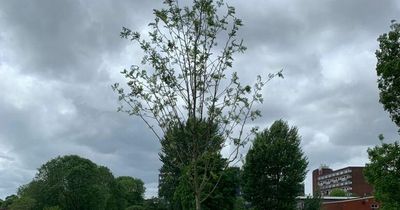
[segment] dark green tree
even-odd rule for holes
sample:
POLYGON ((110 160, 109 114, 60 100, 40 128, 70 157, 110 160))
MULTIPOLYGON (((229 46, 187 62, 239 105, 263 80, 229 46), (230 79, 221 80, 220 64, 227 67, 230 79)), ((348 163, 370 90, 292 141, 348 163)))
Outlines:
POLYGON ((175 210, 182 209, 186 210, 195 208, 193 188, 195 187, 193 183, 195 174, 191 159, 193 155, 202 154, 202 158, 196 162, 197 175, 204 177, 201 184, 202 190, 207 193, 200 196, 202 199, 202 209, 232 209, 235 201, 236 191, 236 186, 238 189, 238 168, 230 168, 224 169, 227 161, 221 157, 220 152, 224 141, 221 135, 218 134, 218 125, 210 126, 207 121, 202 121, 196 122, 197 127, 193 126, 194 120, 187 122, 186 126, 177 126, 169 132, 161 142, 162 146, 162 151, 160 154, 160 159, 163 163, 160 173, 159 195, 168 202, 169 208, 175 210), (202 135, 195 137, 200 141, 192 141, 194 135, 202 135), (191 129, 199 129, 198 131, 191 129), (185 150, 185 153, 180 152, 185 150))
POLYGON ((390 143, 382 143, 382 144, 373 148, 369 148, 368 152, 370 163, 366 164, 366 168, 364 170, 364 174, 366 177, 368 182, 373 185, 374 189, 374 194, 377 200, 381 201, 381 209, 386 210, 396 209, 400 209, 400 146, 398 142, 390 143))
POLYGON ((385 110, 388 111, 393 121, 400 127, 400 24, 392 20, 391 29, 392 30, 387 33, 382 34, 378 39, 379 43, 379 48, 376 52, 377 62, 376 70, 378 78, 378 87, 380 91, 380 101, 383 105, 385 110))
POLYGON ((144 200, 144 196, 145 190, 144 184, 142 180, 127 176, 121 176, 116 179, 116 181, 120 190, 122 198, 125 200, 126 206, 138 205, 142 205, 144 200))
POLYGON ((243 189, 245 199, 250 202, 255 209, 260 210, 268 209, 275 210, 288 210, 295 209, 295 198, 300 192, 302 188, 301 185, 305 178, 308 162, 300 147, 300 143, 301 139, 299 135, 296 127, 289 128, 288 124, 282 120, 278 120, 273 123, 270 128, 256 135, 252 146, 249 150, 243 168, 243 180, 244 184, 243 189))
POLYGON ((244 198, 240 196, 239 195, 236 199, 235 204, 233 210, 246 210, 247 208, 246 209, 246 204, 244 198))
POLYGON ((235 205, 240 192, 240 169, 237 167, 229 167, 222 171, 222 175, 221 179, 216 187, 215 191, 211 195, 209 199, 204 202, 204 210, 212 210, 216 209, 223 210, 231 210, 235 208, 235 205))
POLYGON ((147 210, 141 205, 133 205, 128 207, 124 210, 147 210))
POLYGON ((36 200, 34 209, 42 209, 57 206, 62 209, 71 209, 75 210, 92 209, 122 209, 122 206, 118 206, 117 198, 119 195, 116 190, 116 184, 113 176, 109 170, 105 167, 99 166, 87 159, 74 155, 54 158, 39 168, 39 171, 32 182, 20 188, 18 193, 21 198, 28 199, 32 199, 36 200))
POLYGON ((154 198, 146 199, 144 202, 144 209, 149 210, 168 210, 168 206, 165 200, 158 198, 152 197, 154 198))
POLYGON ((322 200, 320 195, 315 195, 313 196, 307 196, 307 197, 304 201, 304 205, 302 209, 305 210, 320 210, 322 205, 322 200))
POLYGON ((13 204, 13 202, 17 200, 18 198, 18 196, 13 194, 14 195, 7 196, 3 202, 2 203, 1 207, 6 209, 10 207, 9 206, 13 204))
MULTIPOLYGON (((126 28, 121 33, 121 37, 134 41, 138 44, 143 51, 142 67, 134 65, 128 70, 124 69, 122 73, 127 79, 126 87, 122 87, 118 83, 113 85, 113 90, 117 92, 122 105, 118 110, 140 117, 149 127, 160 140, 175 126, 184 126, 186 122, 195 119, 192 130, 197 132, 201 131, 196 124, 197 119, 209 121, 208 126, 220 125, 220 133, 231 150, 225 167, 239 157, 239 149, 248 141, 248 136, 244 129, 247 122, 260 116, 260 111, 252 109, 254 103, 262 102, 261 90, 266 83, 275 76, 282 76, 281 72, 270 74, 266 81, 259 77, 253 87, 241 83, 236 73, 227 71, 233 66, 233 55, 246 51, 242 39, 237 37, 238 31, 243 22, 235 16, 235 9, 227 5, 221 0, 195 0, 188 6, 181 6, 177 0, 164 0, 165 9, 154 10, 155 20, 149 24, 150 29, 148 35, 149 39, 144 38, 138 33, 126 28)), ((198 174, 203 170, 198 163, 210 160, 206 165, 215 168, 214 164, 220 164, 215 158, 204 158, 205 154, 199 154, 200 148, 196 148, 186 169, 191 186, 188 190, 193 192, 196 209, 200 210, 201 204, 212 192, 213 187, 205 187, 213 178, 211 173, 198 174)), ((192 139, 193 145, 203 140, 197 138, 203 135, 195 134, 192 139)), ((180 156, 185 156, 189 151, 179 150, 180 156)), ((211 136, 204 139, 210 140, 211 136)))
POLYGON ((35 207, 35 203, 37 202, 33 199, 29 197, 23 197, 16 199, 9 207, 10 210, 33 210, 35 207))
MULTIPOLYGON (((374 186, 374 194, 377 200, 381 202, 381 206, 383 210, 396 209, 400 209, 400 178, 400 149, 398 141, 391 143, 387 143, 383 142, 383 135, 379 135, 382 144, 368 149, 370 163, 366 164, 364 172, 368 182, 374 186)), ((392 30, 387 33, 382 34, 378 39, 379 43, 379 48, 376 52, 377 60, 377 65, 376 69, 378 77, 378 87, 380 90, 380 101, 383 105, 385 110, 389 112, 392 121, 400 128, 400 25, 393 20, 390 29, 392 30)))

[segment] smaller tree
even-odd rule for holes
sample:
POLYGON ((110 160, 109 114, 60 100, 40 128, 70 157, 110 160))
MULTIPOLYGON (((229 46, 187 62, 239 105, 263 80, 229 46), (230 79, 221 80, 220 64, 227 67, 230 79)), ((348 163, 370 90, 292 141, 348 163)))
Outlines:
POLYGON ((294 209, 296 204, 295 199, 302 189, 301 184, 305 178, 308 162, 300 147, 300 138, 296 127, 289 128, 288 124, 282 120, 274 121, 272 126, 257 134, 254 140, 252 148, 249 149, 244 166, 243 175, 243 179, 244 185, 243 189, 245 199, 250 202, 257 209, 264 209, 279 210, 294 209))
POLYGON ((33 199, 29 197, 22 197, 17 199, 9 206, 9 209, 12 210, 33 210, 35 206, 36 201, 33 199))
POLYGON ((337 188, 333 189, 329 194, 330 196, 337 197, 343 197, 347 196, 347 192, 341 189, 337 188))
POLYGON ((149 210, 168 210, 167 205, 165 201, 165 200, 159 198, 153 197, 154 198, 147 199, 145 200, 144 205, 144 209, 149 210))
MULTIPOLYGON (((398 142, 390 143, 383 143, 379 146, 376 146, 368 149, 368 153, 370 161, 366 166, 364 170, 364 174, 366 177, 368 182, 373 185, 376 199, 382 202, 382 210, 396 209, 400 209, 400 146, 398 142)), ((383 138, 380 139, 383 141, 383 138)))
POLYGON ((144 196, 145 190, 144 184, 142 180, 127 176, 121 176, 116 179, 119 188, 123 198, 125 201, 127 206, 138 205, 142 205, 144 200, 144 196))
POLYGON ((5 209, 9 208, 9 206, 13 204, 15 200, 16 201, 18 198, 18 196, 13 194, 14 195, 7 196, 3 202, 2 203, 1 208, 5 208, 5 209))

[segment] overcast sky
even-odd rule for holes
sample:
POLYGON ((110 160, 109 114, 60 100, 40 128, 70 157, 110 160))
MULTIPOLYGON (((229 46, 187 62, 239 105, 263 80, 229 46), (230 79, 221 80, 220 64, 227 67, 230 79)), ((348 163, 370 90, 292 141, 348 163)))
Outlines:
MULTIPOLYGON (((123 26, 139 31, 145 31, 148 23, 152 20, 152 9, 162 7, 161 1, 95 0, 80 1, 42 0, 33 1, 13 0, 0 0, 0 199, 17 191, 18 186, 28 183, 42 164, 58 155, 77 154, 111 169, 115 176, 127 175, 142 179, 146 183, 147 197, 157 195, 160 144, 140 119, 115 112, 118 104, 116 95, 112 92, 110 85, 123 79, 119 72, 139 60, 140 50, 127 40, 120 39, 119 34, 123 26)), ((293 1, 285 0, 227 0, 230 4, 236 6, 237 14, 245 24, 240 33, 248 47, 247 53, 236 57, 233 70, 238 71, 244 81, 252 81, 258 73, 264 75, 284 69, 285 79, 275 79, 264 90, 265 103, 259 106, 264 117, 254 122, 262 128, 269 126, 275 119, 286 119, 290 125, 297 126, 302 137, 302 147, 309 160, 310 171, 325 163, 334 169, 347 166, 362 166, 368 161, 366 149, 379 143, 377 136, 381 133, 388 139, 394 139, 398 137, 396 128, 378 101, 375 67, 376 61, 374 53, 378 46, 376 39, 379 35, 389 30, 390 20, 400 18, 400 2, 395 0, 312 0, 293 1)), ((311 192, 311 177, 309 171, 306 182, 306 193, 311 192)))

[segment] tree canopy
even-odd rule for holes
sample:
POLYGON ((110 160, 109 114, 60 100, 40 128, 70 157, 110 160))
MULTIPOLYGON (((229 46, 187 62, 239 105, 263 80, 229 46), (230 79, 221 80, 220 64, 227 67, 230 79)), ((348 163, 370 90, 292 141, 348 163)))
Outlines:
POLYGON ((382 143, 382 145, 371 148, 368 149, 368 155, 371 163, 367 163, 364 172, 368 182, 374 186, 374 194, 377 200, 382 201, 382 210, 396 209, 400 209, 400 146, 398 142, 392 143, 382 143))
POLYGON ((347 196, 347 192, 341 189, 337 188, 333 189, 329 194, 329 196, 338 197, 342 197, 347 196))
POLYGON ((300 147, 301 140, 296 127, 289 128, 288 124, 282 120, 278 120, 273 123, 269 129, 268 128, 257 134, 253 142, 253 146, 249 150, 243 168, 243 183, 244 181, 243 191, 245 199, 250 202, 255 209, 259 210, 266 209, 277 210, 294 209, 296 203, 294 198, 300 194, 302 189, 301 185, 305 178, 308 162, 300 147))
POLYGON ((58 157, 51 160, 40 167, 35 177, 30 183, 19 188, 18 192, 18 196, 9 208, 12 209, 31 209, 35 210, 50 209, 68 209, 77 210, 94 209, 121 210, 130 205, 137 204, 137 202, 143 203, 143 195, 144 189, 142 180, 126 177, 121 177, 116 180, 107 167, 99 166, 87 159, 74 155, 67 155, 69 156, 58 157))
POLYGON ((116 177, 116 181, 120 191, 120 193, 122 197, 125 201, 126 202, 126 206, 137 205, 142 205, 144 201, 144 197, 145 189, 144 184, 142 180, 127 176, 122 176, 117 178, 116 177))
POLYGON ((376 70, 378 78, 378 87, 380 91, 380 101, 383 105, 385 110, 388 111, 393 121, 400 127, 400 24, 392 20, 391 29, 388 33, 383 34, 378 38, 379 44, 379 48, 376 52, 377 61, 376 70))
POLYGON ((10 195, 5 198, 5 200, 0 202, 1 206, 0 207, 3 208, 9 208, 9 206, 11 206, 18 198, 18 196, 13 194, 14 195, 10 195))
POLYGON ((194 197, 195 186, 193 183, 195 179, 194 175, 200 176, 201 185, 203 194, 199 196, 202 200, 202 209, 232 209, 235 201, 236 194, 235 189, 238 185, 237 177, 239 171, 232 168, 224 169, 226 160, 221 157, 220 152, 224 140, 218 132, 218 125, 209 126, 207 121, 189 121, 183 126, 177 126, 170 130, 161 142, 162 146, 162 151, 160 154, 160 159, 163 163, 160 173, 159 192, 160 197, 166 199, 170 209, 178 210, 181 209, 187 210, 195 208, 194 197), (201 155, 196 164, 198 172, 194 174, 194 168, 192 158, 197 155, 201 155), (199 140, 193 142, 193 137, 199 140), (194 123, 197 123, 197 127, 193 127, 194 123))
POLYGON ((35 208, 36 200, 33 199, 29 197, 20 197, 22 198, 15 199, 15 201, 11 204, 9 205, 9 209, 12 210, 33 210, 35 208))

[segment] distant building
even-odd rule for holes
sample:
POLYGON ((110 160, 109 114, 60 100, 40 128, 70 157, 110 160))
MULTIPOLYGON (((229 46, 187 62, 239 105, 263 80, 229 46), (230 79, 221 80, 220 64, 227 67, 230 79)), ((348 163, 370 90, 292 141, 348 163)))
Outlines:
MULTIPOLYGON (((320 198, 321 204, 330 202, 343 201, 348 200, 355 199, 358 197, 339 197, 325 196, 320 198)), ((299 210, 304 210, 305 208, 305 204, 306 200, 311 199, 314 197, 310 195, 306 196, 298 196, 296 197, 297 207, 296 209, 299 210)), ((354 208, 353 210, 355 210, 354 208)))
MULTIPOLYGON (((326 196, 320 198, 322 204, 321 209, 326 210, 378 210, 380 206, 378 202, 375 200, 373 196, 365 197, 361 198, 355 197, 336 197, 326 196)), ((297 210, 303 210, 305 209, 304 204, 306 200, 311 198, 313 197, 303 196, 299 196, 296 198, 297 204, 297 210)))
POLYGON ((340 169, 334 171, 326 166, 322 166, 318 169, 315 169, 312 174, 313 178, 313 195, 319 194, 323 196, 328 196, 333 189, 340 189, 346 192, 349 197, 350 195, 363 197, 367 196, 371 196, 373 190, 372 186, 367 183, 364 177, 363 172, 364 167, 348 167, 340 169))

